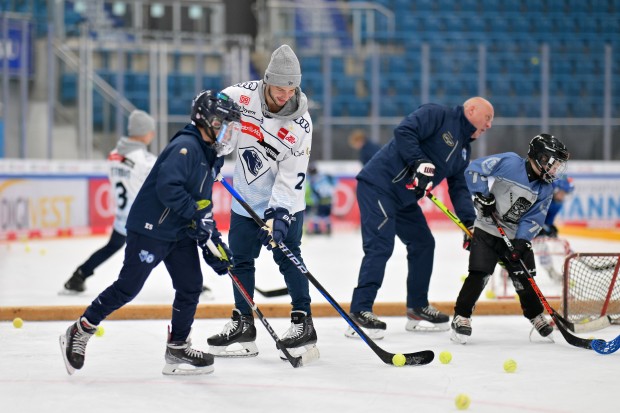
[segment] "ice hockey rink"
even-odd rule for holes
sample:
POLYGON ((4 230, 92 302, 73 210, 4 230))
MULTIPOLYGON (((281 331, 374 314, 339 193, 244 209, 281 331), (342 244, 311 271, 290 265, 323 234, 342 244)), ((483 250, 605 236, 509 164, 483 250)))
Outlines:
MULTIPOLYGON (((473 316, 473 335, 466 346, 450 342, 448 333, 412 333, 405 331, 405 317, 382 317, 388 324, 387 337, 375 343, 394 354, 433 349, 437 358, 430 365, 400 368, 384 364, 364 342, 343 336, 347 323, 340 317, 315 317, 321 359, 296 370, 278 358, 274 341, 257 319, 259 357, 246 359, 216 359, 213 375, 174 377, 161 375, 168 320, 146 320, 104 321, 105 335, 90 340, 84 368, 71 376, 66 374, 57 339, 68 328, 70 321, 24 321, 23 328, 15 329, 9 321, 0 322, 0 398, 3 412, 64 412, 79 410, 94 412, 246 412, 376 412, 381 410, 399 412, 457 412, 453 399, 461 392, 471 398, 470 412, 580 412, 593 409, 610 410, 618 407, 617 382, 620 353, 604 355, 568 345, 556 330, 554 343, 530 338, 530 323, 521 316, 473 316), (518 363, 516 373, 504 373, 503 364, 509 357, 518 363), (441 351, 450 351, 454 359, 447 365, 436 360, 441 351)), ((45 306, 86 305, 116 277, 122 262, 122 252, 103 264, 87 282, 88 291, 81 296, 59 296, 58 291, 77 266, 108 240, 103 236, 26 240, 0 244, 0 306, 45 306)), ((361 239, 356 230, 326 236, 305 236, 302 248, 306 266, 318 281, 338 302, 349 303, 361 260, 361 239)), ((467 253, 461 249, 461 234, 456 230, 435 230, 437 244, 434 273, 429 296, 432 302, 455 301, 467 266, 467 253)), ((406 271, 405 249, 398 243, 376 302, 403 302, 406 271)), ((165 268, 158 266, 133 304, 170 304, 174 293, 165 268)), ((285 286, 266 249, 258 261, 257 286, 265 291, 285 286)), ((219 277, 204 266, 205 282, 215 292, 212 300, 200 303, 232 303, 232 286, 228 277, 219 277)), ((206 337, 220 332, 227 319, 196 319, 192 335, 194 348, 207 350, 206 337)), ((574 237, 567 237, 576 252, 620 252, 620 241, 574 237)), ((609 340, 620 334, 618 325, 581 336, 609 340)), ((256 294, 256 303, 266 309, 272 303, 287 303, 287 297, 265 298, 256 294)), ((268 318, 278 335, 288 329, 288 318, 268 318)), ((545 295, 557 294, 557 286, 539 276, 538 283, 545 295)), ((327 303, 320 293, 311 285, 313 303, 327 303)))

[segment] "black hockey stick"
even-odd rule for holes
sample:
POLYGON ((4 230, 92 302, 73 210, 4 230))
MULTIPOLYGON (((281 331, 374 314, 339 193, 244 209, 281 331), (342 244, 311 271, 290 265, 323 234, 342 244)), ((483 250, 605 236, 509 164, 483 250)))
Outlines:
POLYGON ((284 296, 288 294, 288 289, 285 287, 280 289, 270 290, 262 290, 256 287, 255 286, 255 290, 263 296, 269 298, 273 297, 284 296))
MULTIPOLYGON (((615 352, 620 346, 620 335, 608 343, 599 339, 585 339, 575 336, 568 331, 568 325, 572 324, 553 309, 545 298, 522 259, 519 259, 518 261, 528 280, 544 307, 555 322, 558 329, 568 343, 574 346, 588 349, 592 349, 601 354, 609 354, 615 352)), ((510 252, 514 252, 514 247, 509 239, 494 212, 491 217, 507 247, 510 252)))
MULTIPOLYGON (((394 365, 393 357, 397 354, 388 352, 379 347, 350 317, 308 270, 304 264, 281 242, 277 246, 284 254, 296 267, 315 287, 358 334, 364 341, 379 357, 386 364, 394 365)), ((265 223, 228 182, 221 176, 221 175, 217 178, 231 194, 250 215, 261 228, 267 227, 265 223)), ((424 351, 402 354, 405 358, 405 365, 424 365, 430 363, 434 358, 434 353, 430 350, 422 350, 424 351)))
MULTIPOLYGON (((252 299, 237 277, 228 269, 228 274, 239 292, 258 317, 276 343, 276 347, 282 352, 290 363, 295 368, 300 367, 318 358, 317 352, 316 348, 305 353, 301 356, 292 356, 288 350, 282 345, 281 341, 258 307, 252 299)), ((203 249, 208 248, 211 253, 217 257, 221 257, 221 253, 210 238, 205 245, 207 246, 202 246, 203 249)))

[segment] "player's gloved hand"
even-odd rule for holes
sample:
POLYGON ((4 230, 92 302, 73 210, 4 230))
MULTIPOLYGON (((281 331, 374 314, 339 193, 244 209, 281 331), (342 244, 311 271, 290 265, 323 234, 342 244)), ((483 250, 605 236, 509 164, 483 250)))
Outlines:
POLYGON ((515 239, 511 241, 513 246, 513 251, 509 255, 509 260, 516 262, 523 259, 526 253, 532 250, 531 242, 523 239, 515 239))
POLYGON ((223 275, 227 274, 228 270, 234 266, 233 254, 229 248, 221 239, 220 233, 216 231, 209 242, 202 245, 204 261, 219 275, 223 275), (215 248, 215 252, 211 250, 215 248))
POLYGON ((435 165, 430 160, 424 159, 416 160, 413 166, 413 172, 411 176, 411 181, 406 186, 407 189, 415 191, 416 195, 420 197, 424 196, 430 192, 433 186, 432 178, 434 177, 435 169, 435 165))
POLYGON ((463 242, 463 249, 470 251, 471 243, 474 230, 474 228, 473 224, 469 224, 465 223, 464 224, 468 229, 471 235, 471 236, 466 233, 464 233, 463 242))
POLYGON ((193 215, 191 224, 187 231, 189 237, 197 241, 201 244, 204 244, 211 236, 215 229, 215 223, 213 219, 213 211, 212 213, 213 203, 209 200, 201 200, 197 202, 197 208, 193 215))
POLYGON ((267 226, 260 229, 258 234, 258 238, 265 247, 269 250, 276 246, 285 239, 290 225, 291 219, 290 215, 287 209, 279 207, 275 208, 269 208, 265 211, 264 218, 267 226))
POLYGON ((495 212, 496 208, 496 203, 494 195, 491 193, 487 196, 486 196, 479 192, 476 192, 474 196, 474 205, 476 209, 480 212, 483 217, 489 217, 495 212))

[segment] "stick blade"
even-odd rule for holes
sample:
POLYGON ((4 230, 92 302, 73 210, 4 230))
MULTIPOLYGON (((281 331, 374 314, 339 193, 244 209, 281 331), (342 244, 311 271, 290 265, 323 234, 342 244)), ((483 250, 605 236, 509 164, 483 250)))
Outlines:
POLYGON ((434 352, 430 350, 424 350, 417 352, 404 354, 406 360, 404 365, 411 366, 415 366, 426 365, 430 363, 434 360, 434 352))
POLYGON ((610 354, 616 352, 620 347, 620 336, 619 336, 609 342, 600 339, 596 339, 591 342, 591 348, 596 352, 600 354, 610 354))

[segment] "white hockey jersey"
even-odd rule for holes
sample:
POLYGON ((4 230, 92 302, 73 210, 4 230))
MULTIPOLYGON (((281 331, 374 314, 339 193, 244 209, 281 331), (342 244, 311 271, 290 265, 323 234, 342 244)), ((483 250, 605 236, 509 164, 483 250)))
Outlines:
POLYGON ((152 168, 156 160, 156 156, 147 151, 146 144, 129 139, 123 136, 118 142, 114 150, 111 151, 108 157, 108 174, 116 205, 115 219, 113 225, 114 230, 126 236, 126 223, 129 211, 141 187, 152 168))
MULTIPOLYGON (((312 123, 307 107, 307 98, 298 88, 296 95, 289 101, 296 104, 295 108, 288 110, 289 115, 282 115, 283 109, 277 114, 265 114, 263 108, 267 108, 262 97, 263 81, 251 81, 230 86, 222 91, 242 107, 241 128, 235 139, 237 141, 232 143, 236 149, 236 161, 233 180, 235 189, 259 216, 263 216, 265 210, 270 207, 274 208, 279 207, 285 208, 292 214, 305 209, 305 194, 306 176, 311 147, 312 123)), ((232 210, 236 213, 249 218, 249 213, 233 198, 232 210)))

